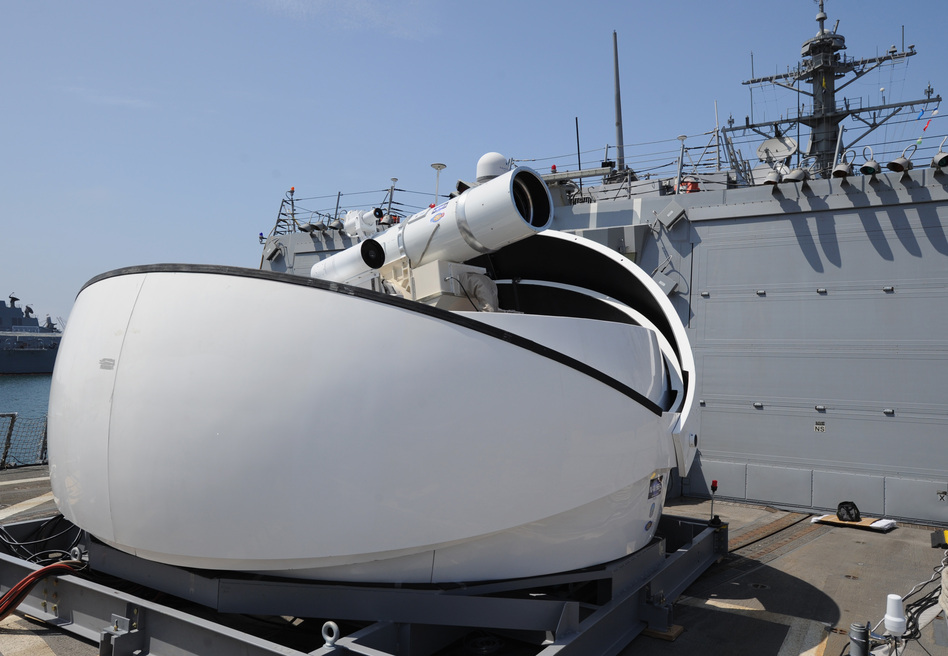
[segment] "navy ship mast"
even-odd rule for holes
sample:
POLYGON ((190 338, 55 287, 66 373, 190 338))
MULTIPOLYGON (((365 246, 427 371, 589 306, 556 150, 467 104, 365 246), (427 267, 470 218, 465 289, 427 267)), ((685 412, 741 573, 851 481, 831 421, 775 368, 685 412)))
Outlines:
POLYGON ((903 59, 917 54, 911 44, 908 50, 897 51, 894 45, 884 55, 862 59, 848 59, 839 52, 846 49, 845 38, 837 32, 839 20, 830 31, 825 26, 827 16, 824 10, 824 1, 820 0, 816 19, 819 24, 819 31, 816 36, 804 42, 801 53, 804 58, 795 69, 783 74, 755 78, 743 82, 744 86, 769 83, 812 97, 812 113, 777 121, 750 124, 749 118, 744 126, 729 129, 751 129, 766 137, 780 137, 787 134, 790 127, 800 123, 811 129, 810 144, 803 157, 813 159, 812 171, 825 178, 830 176, 839 154, 856 145, 861 139, 909 106, 941 102, 941 96, 932 96, 933 91, 930 86, 925 90, 926 98, 896 103, 857 108, 851 106, 849 99, 837 102, 837 93, 847 86, 884 63, 903 59), (851 117, 858 123, 861 133, 845 143, 842 122, 851 117), (852 78, 837 86, 837 81, 842 81, 848 74, 853 74, 852 78), (801 87, 808 82, 810 91, 801 87))

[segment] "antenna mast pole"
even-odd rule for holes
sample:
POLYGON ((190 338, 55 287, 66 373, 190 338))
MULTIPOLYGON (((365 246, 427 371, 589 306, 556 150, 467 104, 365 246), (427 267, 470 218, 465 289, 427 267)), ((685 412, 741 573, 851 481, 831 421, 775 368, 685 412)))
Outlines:
POLYGON ((617 169, 621 171, 625 169, 624 158, 624 143, 622 125, 621 103, 617 41, 617 35, 614 30, 613 35, 614 61, 615 110, 617 149, 618 154, 617 161, 617 169))

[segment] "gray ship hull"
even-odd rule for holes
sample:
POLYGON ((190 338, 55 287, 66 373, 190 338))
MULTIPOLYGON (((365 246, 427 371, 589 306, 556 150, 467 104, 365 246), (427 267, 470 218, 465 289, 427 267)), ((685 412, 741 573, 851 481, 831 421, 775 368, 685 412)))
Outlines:
POLYGON ((670 295, 686 325, 696 356, 698 405, 688 430, 700 435, 698 460, 682 483, 685 494, 707 496, 711 481, 717 479, 721 496, 809 509, 834 509, 841 500, 854 500, 866 513, 929 521, 948 522, 946 491, 948 410, 944 391, 947 378, 948 338, 942 328, 948 320, 948 175, 937 168, 905 173, 708 192, 583 204, 557 208, 554 225, 619 247, 625 235, 638 232, 642 244, 634 259, 647 271, 661 269, 659 277, 675 289, 670 295), (671 213, 671 229, 660 222, 654 233, 646 225, 671 213))
POLYGON ((29 348, 25 349, 16 349, 0 350, 0 375, 7 374, 48 374, 52 372, 57 352, 55 349, 44 349, 29 348))

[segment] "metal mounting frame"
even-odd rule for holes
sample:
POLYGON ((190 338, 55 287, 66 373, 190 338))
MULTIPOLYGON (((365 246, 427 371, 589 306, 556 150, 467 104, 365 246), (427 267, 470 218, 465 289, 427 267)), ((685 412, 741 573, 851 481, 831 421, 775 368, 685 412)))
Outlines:
MULTIPOLYGON (((708 522, 665 515, 660 521, 659 534, 647 547, 622 559, 586 570, 522 579, 442 587, 362 586, 240 576, 234 574, 188 570, 140 559, 89 539, 86 545, 92 570, 205 606, 208 613, 180 611, 177 602, 155 603, 74 575, 46 578, 21 605, 19 611, 99 644, 100 654, 203 655, 328 654, 344 652, 367 655, 428 656, 474 633, 533 644, 539 656, 583 654, 615 655, 646 628, 668 631, 673 619, 672 603, 701 573, 727 553, 727 525, 709 526, 708 522), (301 651, 229 626, 234 614, 291 616, 343 622, 360 628, 342 637, 336 625, 327 623, 322 630, 323 645, 311 644, 301 651)), ((6 591, 38 565, 0 554, 0 591, 6 591)), ((27 534, 37 521, 6 526, 14 534, 27 534)))

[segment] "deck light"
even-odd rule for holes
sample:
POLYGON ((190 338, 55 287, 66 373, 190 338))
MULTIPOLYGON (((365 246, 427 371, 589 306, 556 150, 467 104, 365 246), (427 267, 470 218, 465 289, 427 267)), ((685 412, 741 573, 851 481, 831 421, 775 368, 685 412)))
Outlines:
POLYGON ((887 164, 887 168, 892 171, 899 172, 904 172, 912 169, 913 167, 912 160, 906 157, 906 153, 910 147, 913 155, 917 148, 916 144, 912 144, 904 149, 901 156, 892 161, 887 164))
POLYGON ((832 178, 848 178, 852 173, 852 164, 847 155, 851 152, 854 159, 855 155, 855 152, 851 150, 843 154, 841 161, 835 166, 832 172, 832 178))
POLYGON ((933 158, 931 165, 932 168, 940 168, 948 166, 948 153, 944 152, 944 146, 948 137, 945 137, 941 143, 938 153, 933 158))
POLYGON ((863 150, 863 155, 866 161, 860 168, 860 174, 872 176, 881 172, 881 166, 875 159, 871 147, 867 146, 863 150), (868 150, 868 155, 865 154, 868 150))
POLYGON ((783 181, 788 182, 801 182, 806 180, 809 176, 808 171, 803 168, 795 168, 788 173, 784 176, 783 181))

